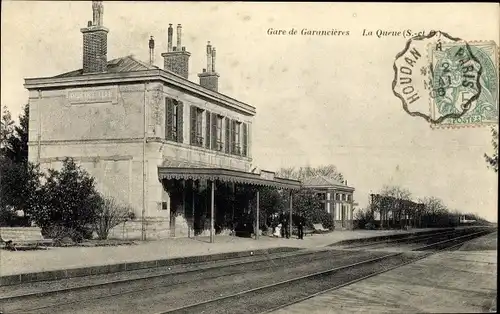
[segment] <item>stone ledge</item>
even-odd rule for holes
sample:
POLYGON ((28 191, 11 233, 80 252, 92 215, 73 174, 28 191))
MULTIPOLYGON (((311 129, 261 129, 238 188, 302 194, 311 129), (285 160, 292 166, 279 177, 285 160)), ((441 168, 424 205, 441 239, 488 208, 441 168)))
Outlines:
POLYGON ((4 286, 13 285, 31 282, 44 281, 51 281, 61 279, 87 276, 107 274, 149 268, 153 268, 176 265, 185 264, 205 262, 216 261, 227 259, 246 257, 253 255, 262 255, 296 251, 300 250, 299 248, 285 247, 277 247, 279 248, 262 249, 250 251, 244 251, 223 253, 207 255, 183 257, 168 259, 124 263, 68 269, 31 273, 19 274, 0 277, 0 286, 4 286))

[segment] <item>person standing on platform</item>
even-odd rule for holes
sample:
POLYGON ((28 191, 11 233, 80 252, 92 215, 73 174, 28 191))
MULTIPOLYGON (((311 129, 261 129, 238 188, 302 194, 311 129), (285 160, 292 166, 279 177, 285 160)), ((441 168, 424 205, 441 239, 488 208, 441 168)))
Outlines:
POLYGON ((304 225, 305 223, 304 218, 302 214, 300 214, 300 216, 298 218, 298 239, 303 239, 304 231, 304 225))

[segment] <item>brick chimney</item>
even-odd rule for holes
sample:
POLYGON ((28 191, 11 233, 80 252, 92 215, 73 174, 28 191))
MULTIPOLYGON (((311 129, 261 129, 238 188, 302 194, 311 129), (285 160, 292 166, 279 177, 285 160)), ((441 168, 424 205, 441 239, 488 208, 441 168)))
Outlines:
POLYGON ((89 21, 87 27, 81 29, 83 36, 83 74, 105 72, 107 69, 107 35, 109 30, 103 26, 103 6, 102 1, 92 1, 93 21, 89 21))
POLYGON ((181 24, 177 24, 177 46, 173 47, 172 48, 173 32, 172 24, 169 24, 168 33, 168 45, 167 52, 160 54, 164 59, 164 69, 175 73, 187 79, 188 79, 189 69, 189 60, 190 54, 181 44, 182 28, 181 24))
POLYGON ((218 92, 218 82, 219 74, 215 72, 216 55, 216 51, 215 47, 212 48, 210 41, 207 44, 207 68, 203 69, 202 73, 198 74, 200 81, 200 85, 203 87, 218 92))

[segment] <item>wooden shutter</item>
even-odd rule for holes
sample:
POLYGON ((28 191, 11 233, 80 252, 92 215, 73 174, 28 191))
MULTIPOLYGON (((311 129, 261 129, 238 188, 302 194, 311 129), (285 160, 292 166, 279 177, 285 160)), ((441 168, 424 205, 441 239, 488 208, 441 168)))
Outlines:
POLYGON ((177 142, 182 143, 183 143, 183 103, 180 101, 178 101, 177 110, 177 142))
POLYGON ((197 120, 196 117, 197 111, 197 107, 193 106, 191 106, 190 109, 190 144, 192 145, 196 145, 196 129, 197 125, 196 124, 197 120))
POLYGON ((166 97, 165 102, 165 110, 166 114, 165 129, 165 138, 168 140, 172 140, 173 136, 172 132, 174 120, 173 122, 173 104, 172 99, 166 97))
POLYGON ((231 120, 231 152, 232 154, 236 153, 236 122, 235 120, 231 120))
POLYGON ((225 120, 225 153, 229 154, 231 151, 231 131, 230 133, 231 127, 231 121, 230 119, 226 117, 225 120))
POLYGON ((247 125, 246 123, 242 123, 243 140, 242 143, 242 155, 246 157, 247 155, 247 147, 248 134, 247 125))
POLYGON ((213 150, 219 150, 218 138, 218 131, 217 129, 218 117, 216 113, 212 113, 211 118, 211 130, 212 135, 211 142, 211 146, 213 150))
POLYGON ((247 157, 251 157, 252 140, 251 125, 252 124, 247 124, 247 157))
POLYGON ((206 132, 205 147, 208 149, 210 149, 211 141, 211 137, 215 136, 213 135, 215 134, 211 134, 211 124, 210 122, 211 114, 207 109, 206 112, 206 132))

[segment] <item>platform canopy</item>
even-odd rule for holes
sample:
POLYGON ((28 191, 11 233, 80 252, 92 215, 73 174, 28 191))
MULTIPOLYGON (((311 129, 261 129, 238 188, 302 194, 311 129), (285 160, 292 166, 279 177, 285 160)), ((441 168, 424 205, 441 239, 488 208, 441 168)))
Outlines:
POLYGON ((158 175, 160 180, 169 180, 173 179, 178 180, 203 180, 227 182, 260 186, 266 186, 280 189, 295 190, 299 190, 301 187, 301 182, 296 180, 287 179, 276 177, 273 172, 261 170, 260 173, 247 172, 223 168, 212 168, 190 167, 160 167, 158 169, 158 175))

